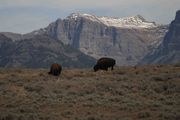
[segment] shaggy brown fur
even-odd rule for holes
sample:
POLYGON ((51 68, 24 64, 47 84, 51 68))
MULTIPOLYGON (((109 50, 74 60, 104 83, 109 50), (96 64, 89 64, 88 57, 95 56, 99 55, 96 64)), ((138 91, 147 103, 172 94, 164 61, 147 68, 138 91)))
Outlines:
POLYGON ((98 63, 94 66, 94 70, 95 72, 101 69, 102 70, 106 70, 107 71, 110 66, 112 71, 113 69, 113 68, 116 62, 114 59, 110 58, 101 58, 96 62, 98 63))
POLYGON ((62 68, 62 66, 56 63, 54 63, 53 65, 52 63, 49 74, 51 74, 55 76, 56 76, 60 75, 62 68))

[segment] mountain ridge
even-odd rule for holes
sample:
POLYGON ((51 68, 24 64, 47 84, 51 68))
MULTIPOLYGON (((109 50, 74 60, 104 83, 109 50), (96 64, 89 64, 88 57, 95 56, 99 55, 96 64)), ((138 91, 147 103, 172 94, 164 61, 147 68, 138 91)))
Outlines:
MULTIPOLYGON (((93 58, 98 59, 101 57, 111 57, 116 59, 118 66, 122 66, 135 65, 150 51, 156 49, 159 44, 161 43, 164 36, 167 30, 167 25, 160 25, 153 22, 149 22, 139 15, 132 17, 125 18, 121 19, 122 18, 100 17, 96 16, 87 14, 72 14, 63 19, 58 19, 54 22, 50 23, 47 27, 36 30, 26 34, 23 34, 21 39, 30 39, 36 36, 43 36, 45 35, 52 39, 56 41, 61 41, 63 45, 68 45, 93 58), (125 27, 126 23, 127 25, 132 27, 125 27), (104 23, 110 21, 110 26, 108 23, 104 23), (115 26, 116 24, 121 25, 116 27, 115 26), (143 27, 144 24, 148 26, 143 27)), ((6 35, 12 39, 13 39, 13 35, 6 35)))
POLYGON ((75 20, 80 17, 83 17, 90 20, 102 23, 108 26, 119 27, 125 27, 129 28, 128 27, 132 28, 134 27, 138 28, 138 27, 142 28, 157 27, 158 25, 154 22, 150 22, 148 21, 140 15, 139 14, 135 16, 127 17, 120 18, 116 17, 99 16, 98 16, 87 14, 77 13, 73 13, 71 14, 66 18, 64 19, 75 19, 75 20))

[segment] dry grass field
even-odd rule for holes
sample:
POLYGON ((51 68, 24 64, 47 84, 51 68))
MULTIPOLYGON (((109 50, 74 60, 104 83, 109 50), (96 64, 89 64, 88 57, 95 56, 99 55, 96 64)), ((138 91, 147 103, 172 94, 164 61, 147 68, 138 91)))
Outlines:
POLYGON ((62 74, 58 77, 47 74, 48 70, 46 69, 0 69, 0 120, 180 120, 180 63, 175 65, 150 65, 139 67, 115 67, 115 71, 102 71, 94 72, 90 69, 63 69, 62 74))

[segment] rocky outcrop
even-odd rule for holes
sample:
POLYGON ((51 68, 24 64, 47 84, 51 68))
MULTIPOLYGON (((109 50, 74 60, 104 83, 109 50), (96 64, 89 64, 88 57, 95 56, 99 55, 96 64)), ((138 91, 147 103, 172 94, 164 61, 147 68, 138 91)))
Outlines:
POLYGON ((180 61, 180 10, 176 12, 176 15, 175 20, 172 21, 169 27, 169 29, 166 35, 165 35, 164 39, 162 43, 158 48, 158 49, 154 51, 149 53, 140 63, 141 64, 152 64, 152 63, 156 64, 161 63, 161 64, 170 63, 175 63, 180 61))

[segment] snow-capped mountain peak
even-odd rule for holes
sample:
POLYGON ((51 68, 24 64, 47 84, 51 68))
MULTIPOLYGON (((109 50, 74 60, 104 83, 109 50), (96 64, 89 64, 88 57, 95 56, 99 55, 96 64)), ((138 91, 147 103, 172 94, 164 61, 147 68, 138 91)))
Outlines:
POLYGON ((84 18, 88 19, 92 21, 94 21, 105 24, 105 25, 110 26, 124 28, 146 28, 157 27, 157 25, 153 22, 149 22, 144 19, 141 15, 131 16, 133 17, 117 18, 111 17, 101 16, 97 16, 88 14, 76 13, 72 13, 71 15, 66 18, 68 19, 72 19, 77 20, 79 18, 84 18))
POLYGON ((71 14, 66 18, 69 19, 73 19, 77 20, 79 18, 84 18, 89 19, 93 21, 99 21, 97 16, 88 14, 83 13, 85 14, 79 13, 73 13, 71 14))

